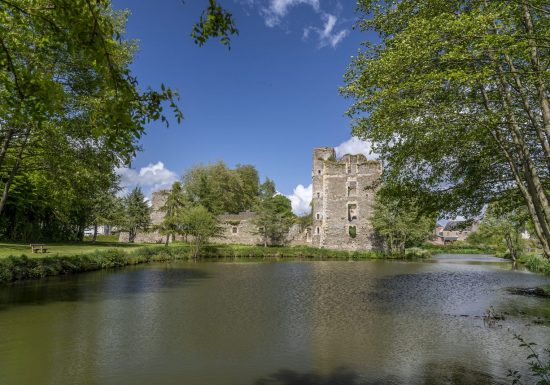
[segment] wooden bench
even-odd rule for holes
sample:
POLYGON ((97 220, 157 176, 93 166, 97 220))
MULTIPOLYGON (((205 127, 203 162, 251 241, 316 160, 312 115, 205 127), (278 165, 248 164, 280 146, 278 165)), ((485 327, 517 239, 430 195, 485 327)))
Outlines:
POLYGON ((37 253, 39 252, 46 253, 48 249, 46 244, 30 244, 30 246, 32 250, 33 253, 37 253))

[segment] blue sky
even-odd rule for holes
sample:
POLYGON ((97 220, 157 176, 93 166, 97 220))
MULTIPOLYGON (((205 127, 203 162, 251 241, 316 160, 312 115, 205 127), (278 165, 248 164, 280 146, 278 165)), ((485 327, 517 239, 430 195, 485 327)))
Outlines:
POLYGON ((352 28, 356 20, 355 1, 307 0, 220 0, 221 5, 233 12, 240 34, 232 38, 231 51, 216 41, 210 41, 203 47, 196 46, 190 37, 191 26, 199 19, 201 11, 207 4, 207 0, 158 0, 154 1, 114 0, 114 8, 131 10, 126 37, 138 39, 140 48, 132 68, 142 87, 159 87, 162 82, 181 93, 180 105, 186 120, 179 126, 174 120, 168 129, 159 122, 150 125, 142 142, 143 151, 138 154, 130 169, 120 169, 123 183, 128 186, 139 184, 147 193, 167 186, 193 165, 210 163, 222 160, 232 167, 238 164, 254 164, 263 178, 268 177, 275 180, 278 190, 292 199, 296 212, 303 212, 309 203, 310 195, 312 148, 323 146, 339 146, 340 152, 367 152, 367 145, 351 138, 349 118, 343 115, 350 102, 338 94, 346 67, 362 42, 373 37, 352 28))

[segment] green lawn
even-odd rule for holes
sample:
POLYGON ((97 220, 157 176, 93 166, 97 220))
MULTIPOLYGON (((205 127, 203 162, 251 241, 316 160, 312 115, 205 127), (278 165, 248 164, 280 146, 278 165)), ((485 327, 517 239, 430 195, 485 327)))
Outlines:
POLYGON ((0 242, 0 259, 12 255, 17 256, 26 255, 30 257, 43 257, 55 255, 75 255, 116 248, 120 248, 124 250, 132 250, 145 245, 141 244, 131 244, 112 242, 103 242, 101 241, 94 243, 90 241, 86 241, 82 242, 73 242, 55 243, 43 242, 47 245, 48 249, 47 253, 32 253, 30 246, 30 244, 26 244, 6 242, 0 242))

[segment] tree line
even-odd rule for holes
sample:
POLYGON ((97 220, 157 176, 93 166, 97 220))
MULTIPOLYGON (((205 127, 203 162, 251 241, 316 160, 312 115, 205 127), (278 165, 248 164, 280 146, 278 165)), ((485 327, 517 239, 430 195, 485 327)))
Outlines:
MULTIPOLYGON (((98 214, 98 204, 117 189, 118 183, 115 168, 129 165, 137 150, 147 123, 158 120, 168 124, 167 107, 178 124, 184 119, 178 104, 178 93, 162 84, 158 89, 142 88, 130 68, 138 45, 123 36, 128 12, 114 10, 109 0, 1 0, 0 8, 0 238, 21 241, 42 239, 55 240, 82 240, 84 230, 98 214)), ((231 13, 221 7, 216 0, 210 0, 199 21, 190 30, 191 38, 200 46, 211 38, 219 38, 221 43, 230 46, 230 37, 238 32, 231 13)))
POLYGON ((191 236, 194 246, 194 256, 198 255, 199 250, 210 238, 222 235, 222 229, 217 217, 222 213, 236 214, 246 211, 254 212, 253 223, 262 239, 264 246, 284 243, 289 230, 292 225, 298 219, 292 212, 291 203, 288 198, 276 192, 275 183, 268 178, 262 184, 254 165, 237 165, 235 169, 230 169, 222 161, 214 164, 205 166, 197 166, 189 170, 182 178, 182 182, 175 182, 169 190, 161 192, 164 196, 164 203, 160 210, 165 214, 162 223, 153 228, 165 236, 166 244, 177 235, 191 236))
POLYGON ((388 1, 360 0, 358 6, 360 15, 359 28, 376 32, 380 38, 378 42, 367 42, 361 52, 354 57, 346 74, 342 94, 354 100, 348 113, 353 119, 353 133, 363 139, 370 140, 384 163, 384 175, 380 193, 386 201, 393 202, 405 210, 411 197, 423 213, 441 213, 448 216, 462 215, 468 217, 480 215, 488 204, 499 206, 501 211, 525 210, 545 257, 550 258, 550 6, 547 0, 502 1, 494 0, 479 1, 475 0, 392 0, 388 1))

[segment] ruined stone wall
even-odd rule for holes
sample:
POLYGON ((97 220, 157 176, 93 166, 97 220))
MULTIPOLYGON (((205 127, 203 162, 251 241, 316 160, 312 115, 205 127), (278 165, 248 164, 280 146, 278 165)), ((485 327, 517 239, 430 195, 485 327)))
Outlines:
MULTIPOLYGON (((367 160, 363 155, 346 155, 337 160, 334 148, 314 148, 312 173, 313 195, 312 199, 313 209, 313 225, 301 230, 298 225, 291 227, 286 242, 291 245, 309 245, 333 249, 354 250, 368 250, 381 248, 379 239, 375 236, 370 219, 372 217, 375 191, 365 189, 372 185, 380 178, 382 170, 380 161, 367 160), (354 229, 351 233, 356 237, 350 236, 350 227, 354 229)), ((234 215, 228 214, 220 217, 220 224, 224 230, 222 236, 211 241, 222 244, 247 244, 251 245, 262 244, 261 236, 257 234, 257 228, 252 224, 253 213, 246 212, 234 215)), ((152 220, 153 225, 161 223, 164 216, 163 212, 159 210, 165 202, 165 195, 161 192, 155 192, 152 198, 153 211, 152 220)), ((160 243, 166 239, 157 232, 139 232, 135 242, 160 243)), ((120 241, 127 241, 124 236, 121 232, 120 241)), ((181 240, 182 236, 175 239, 181 240)))
POLYGON ((226 214, 219 217, 220 226, 222 227, 223 231, 222 235, 219 237, 211 239, 213 243, 226 244, 237 244, 256 245, 262 243, 261 237, 257 234, 257 227, 252 222, 254 214, 251 212, 245 212, 237 214, 226 214))
POLYGON ((294 224, 290 229, 287 238, 287 243, 292 246, 312 246, 312 230, 310 225, 303 230, 299 224, 294 224))
POLYGON ((381 165, 379 161, 368 160, 362 155, 344 155, 341 159, 337 159, 334 150, 330 148, 318 148, 314 150, 312 178, 313 188, 313 245, 332 249, 355 250, 371 250, 379 247, 378 240, 374 233, 370 219, 373 214, 373 207, 375 191, 365 189, 373 185, 381 176, 381 165))
MULTIPOLYGON (((252 221, 254 216, 254 212, 243 212, 238 214, 226 214, 219 216, 219 224, 223 230, 221 236, 211 239, 211 243, 226 244, 263 245, 262 237, 258 234, 258 230, 252 221)), ((153 193, 152 199, 152 206, 151 221, 152 225, 157 225, 161 223, 164 217, 164 213, 160 209, 165 203, 165 195, 163 191, 153 193)), ((299 225, 294 225, 290 230, 286 242, 293 245, 302 245, 311 243, 311 237, 307 237, 306 231, 301 231, 299 225)), ((135 243, 164 243, 167 238, 156 231, 139 231, 135 239, 135 243)), ((128 233, 122 231, 119 236, 119 242, 128 242, 128 233)), ((184 236, 176 236, 176 240, 180 241, 184 240, 184 236)), ((192 239, 188 237, 189 242, 192 239)))

